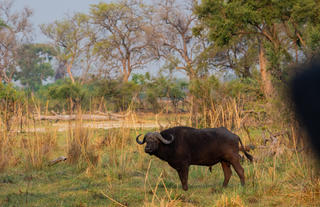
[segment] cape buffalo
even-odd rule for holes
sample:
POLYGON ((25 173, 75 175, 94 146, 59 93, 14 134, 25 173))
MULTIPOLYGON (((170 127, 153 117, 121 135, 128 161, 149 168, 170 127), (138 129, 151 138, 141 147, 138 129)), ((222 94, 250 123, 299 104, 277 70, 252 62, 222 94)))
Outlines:
POLYGON ((225 179, 222 186, 226 187, 228 183, 232 173, 230 166, 231 164, 240 178, 242 186, 245 184, 244 170, 240 164, 239 145, 239 141, 241 145, 240 149, 251 162, 253 157, 245 151, 242 143, 239 137, 225 128, 215 128, 197 129, 189 127, 184 127, 180 126, 167 129, 159 133, 157 132, 150 132, 145 135, 142 141, 138 140, 141 134, 136 137, 137 144, 142 144, 146 143, 145 152, 151 155, 153 155, 167 162, 172 167, 177 170, 180 179, 184 190, 188 190, 188 176, 189 166, 192 165, 212 166, 220 162, 223 170, 225 179))

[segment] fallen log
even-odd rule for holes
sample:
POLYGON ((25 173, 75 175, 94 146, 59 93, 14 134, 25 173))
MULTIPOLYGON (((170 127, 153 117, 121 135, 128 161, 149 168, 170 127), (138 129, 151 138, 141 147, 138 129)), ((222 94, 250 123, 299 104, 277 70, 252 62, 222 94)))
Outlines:
POLYGON ((98 121, 111 120, 116 120, 116 121, 120 120, 129 116, 131 112, 130 111, 125 114, 118 114, 110 112, 105 112, 95 111, 94 114, 83 114, 79 115, 77 114, 67 115, 63 114, 59 114, 53 111, 50 112, 54 115, 43 115, 35 114, 34 116, 36 121, 37 120, 67 120, 65 121, 72 120, 94 120, 98 121))
POLYGON ((37 115, 35 116, 35 120, 63 120, 67 121, 72 120, 93 120, 97 121, 114 120, 119 120, 119 118, 109 115, 108 116, 104 115, 96 115, 84 114, 82 115, 45 115, 37 115))
POLYGON ((68 159, 66 157, 62 156, 61 156, 56 159, 49 162, 48 166, 52 166, 62 161, 66 161, 68 159))
POLYGON ((110 112, 105 112, 107 113, 103 112, 97 111, 95 113, 100 115, 109 116, 121 118, 123 118, 127 117, 130 113, 130 111, 125 114, 118 114, 110 112))

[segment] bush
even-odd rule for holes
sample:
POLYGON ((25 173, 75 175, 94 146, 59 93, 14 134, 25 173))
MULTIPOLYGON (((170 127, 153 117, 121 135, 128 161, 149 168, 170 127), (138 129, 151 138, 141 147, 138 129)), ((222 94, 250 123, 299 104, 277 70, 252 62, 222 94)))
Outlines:
POLYGON ((218 94, 219 89, 220 85, 219 80, 213 75, 207 78, 197 79, 192 80, 189 88, 190 92, 198 101, 207 106, 211 106, 212 101, 213 101, 220 97, 218 94))
POLYGON ((7 85, 0 83, 0 112, 1 120, 4 124, 8 132, 10 130, 11 126, 12 118, 16 115, 18 114, 18 108, 22 109, 22 105, 24 104, 25 100, 25 96, 23 92, 19 91, 12 86, 11 84, 7 85))
POLYGON ((256 98, 256 100, 264 98, 263 97, 263 92, 261 91, 259 83, 257 79, 249 78, 244 78, 240 79, 236 79, 226 83, 225 91, 227 94, 228 95, 232 97, 236 97, 240 94, 246 94, 246 96, 250 96, 251 97, 256 98))
POLYGON ((133 81, 140 86, 140 91, 139 96, 140 102, 144 101, 151 106, 153 112, 157 112, 161 110, 161 106, 159 102, 160 99, 165 98, 170 100, 173 106, 175 111, 177 110, 178 103, 186 98, 186 92, 188 87, 188 83, 184 81, 173 79, 169 79, 161 75, 159 77, 151 78, 147 72, 146 75, 136 74, 133 75, 133 81))
POLYGON ((96 82, 93 87, 96 92, 93 96, 100 97, 104 97, 107 102, 110 103, 109 107, 111 110, 118 111, 123 111, 128 109, 129 107, 133 102, 134 96, 135 98, 138 94, 140 89, 139 85, 135 83, 132 81, 127 82, 123 82, 119 80, 103 80, 96 82))
POLYGON ((168 94, 175 111, 176 113, 177 111, 179 102, 183 102, 186 98, 187 94, 186 94, 188 87, 188 83, 184 81, 177 81, 169 84, 169 89, 168 94))
POLYGON ((58 81, 55 83, 51 85, 47 86, 47 94, 43 94, 43 95, 56 101, 54 107, 65 110, 63 109, 68 109, 72 112, 78 107, 84 107, 88 106, 88 105, 90 98, 88 90, 85 85, 81 85, 78 83, 73 83, 69 80, 65 80, 63 81, 58 81))

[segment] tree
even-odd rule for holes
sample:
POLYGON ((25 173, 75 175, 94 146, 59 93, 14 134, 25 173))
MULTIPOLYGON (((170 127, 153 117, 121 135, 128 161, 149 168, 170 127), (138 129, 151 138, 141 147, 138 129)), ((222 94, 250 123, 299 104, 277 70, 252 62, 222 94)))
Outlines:
MULTIPOLYGON (((314 0, 302 1, 302 0, 296 2, 293 7, 293 11, 288 22, 291 23, 286 25, 286 30, 290 38, 294 41, 296 55, 299 52, 297 48, 302 48, 304 52, 308 59, 309 59, 316 55, 320 53, 320 6, 319 1, 314 0)), ((298 55, 295 56, 298 57, 298 55)))
MULTIPOLYGON (((192 28, 196 25, 198 20, 197 16, 193 13, 193 9, 195 1, 191 0, 187 2, 186 7, 174 0, 168 0, 164 1, 160 1, 156 8, 159 23, 156 26, 156 30, 159 36, 158 41, 159 56, 165 60, 170 68, 177 70, 184 71, 191 82, 208 74, 208 65, 201 63, 201 53, 207 46, 206 41, 200 36, 194 36, 192 33, 192 28)), ((191 93, 190 99, 191 105, 191 122, 194 127, 196 124, 198 107, 197 106, 194 94, 191 93)), ((189 87, 193 87, 191 83, 189 87)))
POLYGON ((71 70, 75 62, 81 55, 81 54, 90 43, 91 43, 90 38, 91 32, 90 25, 88 21, 89 19, 87 15, 79 13, 77 13, 71 17, 68 17, 60 21, 56 21, 53 23, 45 25, 41 25, 41 30, 48 38, 52 40, 51 44, 55 49, 57 54, 56 59, 57 57, 59 64, 58 71, 59 75, 56 78, 64 77, 66 70, 73 84, 75 81, 74 76, 71 70))
POLYGON ((272 82, 272 78, 280 78, 283 68, 287 66, 289 62, 297 62, 299 55, 299 51, 301 51, 305 41, 302 36, 303 30, 303 26, 307 23, 309 18, 315 18, 315 13, 319 14, 319 5, 316 0, 304 1, 300 0, 280 1, 256 1, 252 0, 222 1, 209 1, 204 1, 197 7, 196 12, 201 20, 201 25, 197 28, 207 32, 208 37, 213 43, 222 47, 230 47, 234 41, 242 42, 248 38, 258 45, 258 56, 263 90, 266 97, 272 97, 274 92, 272 82), (295 53, 290 52, 295 50, 295 53))
POLYGON ((108 106, 109 107, 116 111, 123 111, 128 109, 132 104, 139 91, 139 85, 132 81, 124 82, 120 79, 106 79, 95 82, 96 84, 95 88, 96 96, 100 97, 104 97, 104 101, 105 100, 109 103, 108 106))
POLYGON ((182 102, 185 100, 186 96, 186 90, 188 87, 188 83, 184 81, 174 80, 169 83, 168 92, 167 92, 172 104, 174 108, 174 112, 177 113, 178 106, 180 101, 182 102))
POLYGON ((156 8, 157 21, 155 26, 156 33, 158 33, 158 52, 159 56, 169 63, 174 69, 185 71, 190 80, 197 77, 200 73, 207 69, 198 64, 198 56, 205 47, 205 41, 199 37, 195 37, 192 33, 192 28, 196 25, 197 17, 192 13, 193 5, 193 1, 188 1, 186 8, 179 4, 174 0, 167 0, 165 1, 160 1, 156 8))
POLYGON ((107 64, 109 70, 117 70, 117 72, 121 74, 124 82, 127 82, 132 71, 143 68, 148 63, 153 60, 148 48, 152 39, 150 38, 148 22, 144 15, 148 12, 148 7, 140 3, 133 0, 127 0, 116 3, 101 3, 91 6, 91 17, 93 22, 97 27, 99 32, 97 36, 96 52, 100 55, 102 60, 107 64))
POLYGON ((50 77, 54 75, 54 70, 52 69, 51 60, 55 55, 55 51, 51 46, 43 44, 24 44, 18 51, 18 64, 20 70, 16 73, 15 78, 16 80, 20 80, 21 84, 34 91, 37 87, 42 85, 42 81, 46 81, 50 77))
MULTIPOLYGON (((218 47, 213 44, 209 46, 203 51, 199 57, 199 62, 209 68, 213 70, 223 71, 229 74, 231 69, 239 78, 245 78, 252 77, 253 73, 255 70, 258 63, 258 47, 255 41, 249 38, 239 38, 234 41, 228 46, 222 47, 218 47)), ((194 32, 197 36, 198 32, 197 29, 194 29, 194 32)))
POLYGON ((32 10, 25 8, 21 11, 13 12, 13 1, 6 1, 2 0, 4 1, 0 1, 0 17, 1 21, 0 32, 0 83, 3 82, 10 83, 16 71, 17 61, 17 51, 21 44, 27 40, 31 33, 30 31, 31 27, 29 20, 32 14, 32 10))

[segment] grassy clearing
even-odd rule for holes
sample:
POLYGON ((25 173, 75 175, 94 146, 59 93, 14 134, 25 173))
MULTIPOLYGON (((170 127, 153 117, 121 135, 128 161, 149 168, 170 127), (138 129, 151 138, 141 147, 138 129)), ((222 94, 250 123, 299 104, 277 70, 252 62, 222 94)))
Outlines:
MULTIPOLYGON (((48 132, 16 133, 14 142, 6 132, 2 132, 1 158, 2 166, 0 176, 0 206, 7 206, 320 206, 320 183, 317 168, 310 157, 286 147, 282 144, 277 146, 277 151, 270 153, 270 148, 258 148, 251 153, 257 160, 252 164, 244 160, 242 164, 245 169, 246 177, 246 187, 242 188, 238 177, 234 171, 228 187, 222 189, 223 173, 220 165, 215 165, 211 174, 208 167, 192 166, 189 175, 189 188, 187 192, 183 191, 177 173, 166 163, 155 157, 151 157, 144 153, 143 148, 135 143, 135 135, 151 130, 121 128, 108 130, 83 128, 80 121, 75 127, 63 132, 59 132, 55 129, 48 126, 48 132), (69 160, 49 167, 48 162, 62 155, 68 156, 69 160)), ((262 129, 250 129, 252 136, 250 141, 258 146, 262 141, 262 129)), ((244 131, 238 131, 245 143, 249 143, 248 137, 244 131)))

